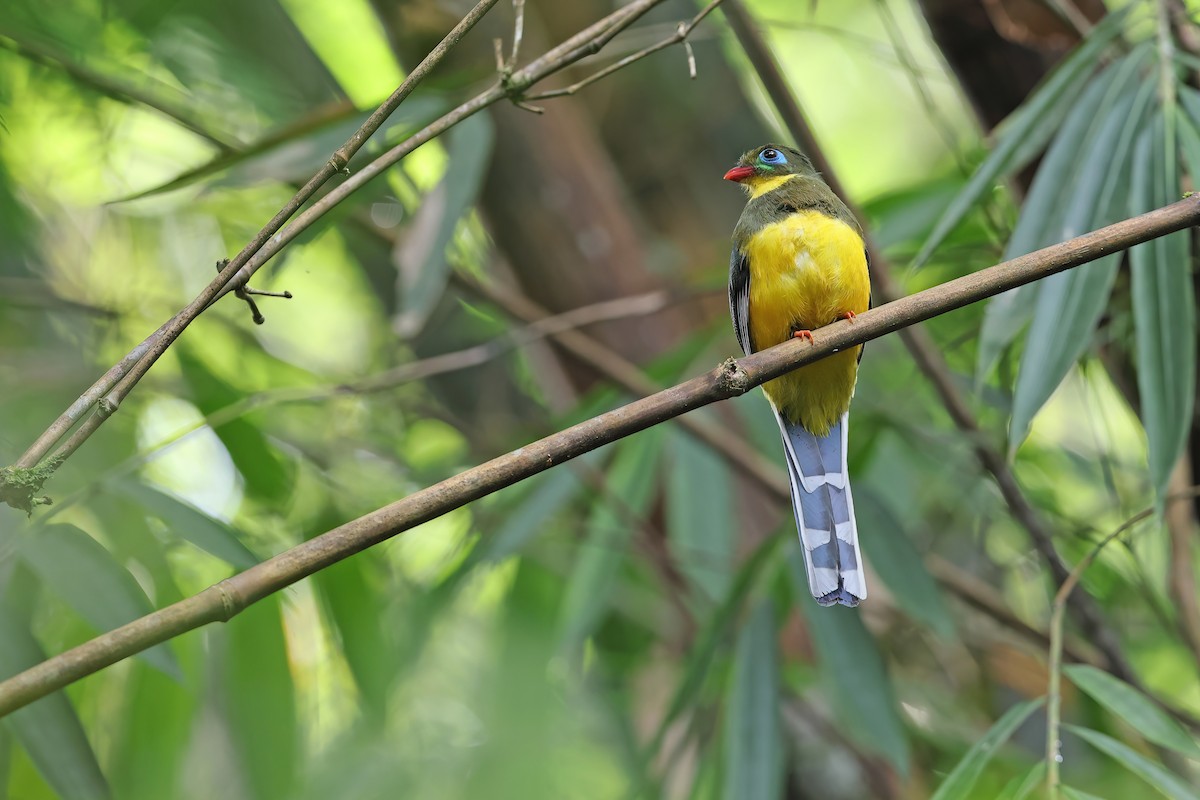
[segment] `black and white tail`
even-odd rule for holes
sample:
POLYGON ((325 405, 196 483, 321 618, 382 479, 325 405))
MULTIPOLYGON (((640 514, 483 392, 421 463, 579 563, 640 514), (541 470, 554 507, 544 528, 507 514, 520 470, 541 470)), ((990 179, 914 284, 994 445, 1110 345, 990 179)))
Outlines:
POLYGON ((852 607, 858 605, 867 595, 846 459, 848 416, 844 414, 825 437, 818 437, 798 425, 787 421, 776 411, 784 442, 790 480, 793 506, 803 548, 810 588, 818 603, 827 606, 839 603, 852 607))

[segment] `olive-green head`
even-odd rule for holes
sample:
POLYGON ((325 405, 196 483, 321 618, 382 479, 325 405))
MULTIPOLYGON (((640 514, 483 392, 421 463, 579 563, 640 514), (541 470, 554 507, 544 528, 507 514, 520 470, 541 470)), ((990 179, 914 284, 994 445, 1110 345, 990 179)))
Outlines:
POLYGON ((799 175, 809 177, 819 177, 812 164, 806 156, 793 148, 776 144, 766 144, 744 153, 738 160, 737 164, 724 175, 725 179, 739 183, 752 195, 757 193, 755 189, 765 181, 790 175, 799 175))

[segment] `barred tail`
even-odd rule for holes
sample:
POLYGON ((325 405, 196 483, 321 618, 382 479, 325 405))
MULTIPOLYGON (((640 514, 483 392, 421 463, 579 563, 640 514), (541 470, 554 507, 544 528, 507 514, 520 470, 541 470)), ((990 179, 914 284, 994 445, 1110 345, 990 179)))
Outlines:
POLYGON ((776 411, 784 442, 791 486, 793 506, 803 548, 811 592, 819 604, 826 606, 838 603, 852 607, 866 598, 865 575, 862 564, 846 460, 848 417, 844 414, 825 437, 819 437, 786 420, 776 411))

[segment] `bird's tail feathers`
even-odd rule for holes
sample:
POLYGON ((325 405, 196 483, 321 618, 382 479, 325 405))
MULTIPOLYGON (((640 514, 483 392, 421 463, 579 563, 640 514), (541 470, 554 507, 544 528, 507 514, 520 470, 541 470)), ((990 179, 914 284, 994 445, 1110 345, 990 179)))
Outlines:
POLYGON ((839 603, 853 608, 866 597, 865 574, 862 562, 846 461, 848 417, 844 414, 824 437, 818 437, 797 424, 789 422, 776 411, 776 417, 782 432, 788 466, 793 506, 803 548, 810 588, 818 603, 826 606, 839 603))

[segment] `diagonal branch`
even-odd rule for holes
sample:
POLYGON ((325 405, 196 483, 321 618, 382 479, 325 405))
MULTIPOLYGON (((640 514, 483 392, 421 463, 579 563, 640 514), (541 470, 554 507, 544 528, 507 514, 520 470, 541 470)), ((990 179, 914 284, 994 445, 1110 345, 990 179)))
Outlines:
MULTIPOLYGON (((978 461, 993 477, 1013 516, 1026 530, 1035 548, 1049 567, 1057 586, 1067 579, 1069 571, 1053 544, 1053 538, 1036 510, 1025 496, 1004 456, 987 442, 969 406, 954 383, 951 372, 937 346, 921 326, 913 326, 900 331, 901 339, 921 371, 930 382, 953 422, 969 441, 978 461)), ((845 200, 859 219, 863 216, 850 200, 812 132, 798 102, 787 83, 774 57, 751 17, 739 0, 731 0, 723 9, 725 16, 788 129, 833 190, 845 200)), ((1070 597, 1071 608, 1078 618, 1084 632, 1103 652, 1113 673, 1130 683, 1141 686, 1120 649, 1117 638, 1107 626, 1089 595, 1079 594, 1070 597)), ((904 295, 892 276, 889 263, 868 236, 867 244, 875 293, 885 301, 892 301, 904 295)))
POLYGON ((983 299, 1147 241, 1200 223, 1200 195, 880 306, 850 321, 842 321, 816 331, 812 345, 796 339, 735 361, 731 359, 706 374, 588 420, 499 457, 322 534, 188 598, 97 637, 0 683, 0 717, 105 667, 180 634, 212 622, 227 621, 249 605, 373 545, 571 459, 705 405, 738 396, 771 379, 823 357, 983 299))

